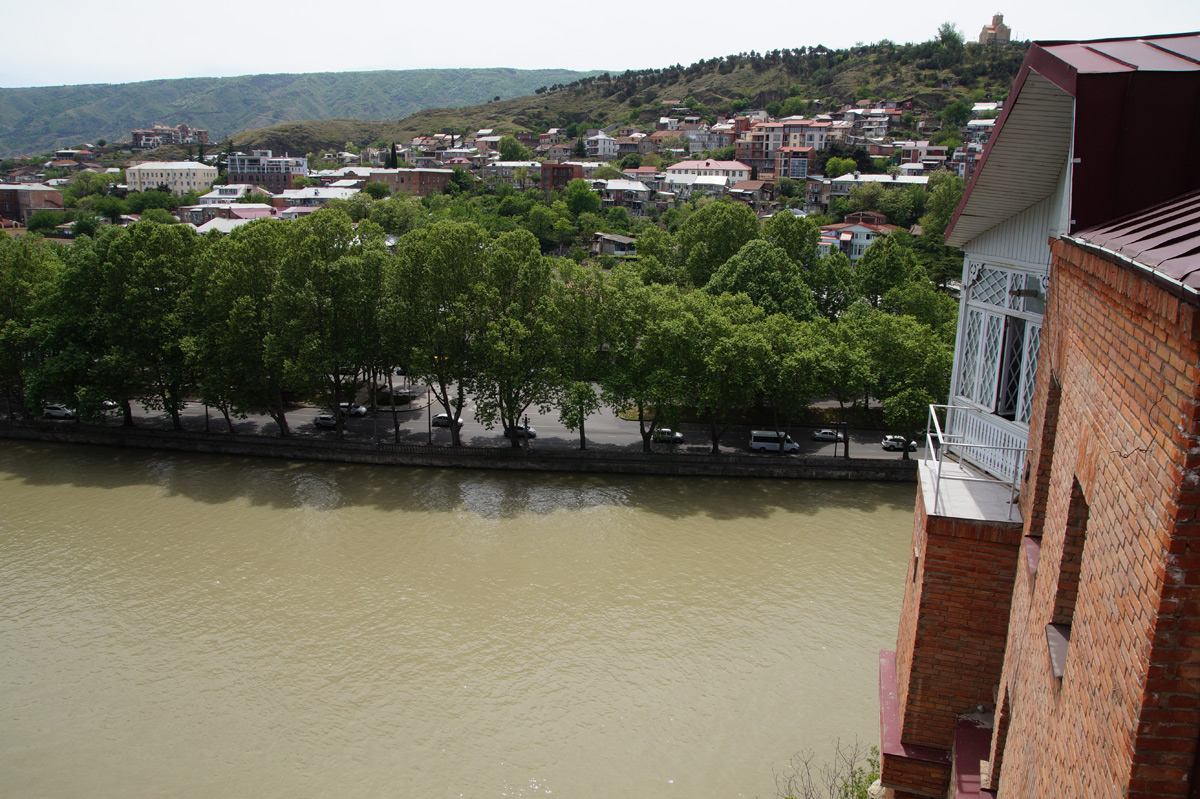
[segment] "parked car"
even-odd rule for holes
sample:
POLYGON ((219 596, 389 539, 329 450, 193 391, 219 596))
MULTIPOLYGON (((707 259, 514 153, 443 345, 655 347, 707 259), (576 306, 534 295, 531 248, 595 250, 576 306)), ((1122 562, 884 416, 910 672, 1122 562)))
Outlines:
POLYGON ((357 403, 344 402, 340 404, 340 410, 343 415, 347 415, 353 417, 364 417, 367 413, 367 408, 357 403))
POLYGON ((43 406, 43 418, 50 419, 73 419, 75 416, 75 411, 62 404, 47 404, 43 406))
POLYGON ((507 436, 513 436, 517 438, 536 438, 537 434, 535 429, 531 427, 527 427, 523 424, 519 424, 505 432, 507 436))
POLYGON ((101 402, 101 410, 108 411, 117 409, 119 406, 117 402, 109 399, 106 399, 101 402))
POLYGON ((755 430, 751 432, 750 445, 751 450, 762 452, 778 452, 782 449, 783 453, 794 453, 799 451, 799 445, 787 435, 773 431, 755 430))
POLYGON ((685 439, 681 432, 675 431, 669 428, 659 427, 654 430, 651 437, 653 442, 672 444, 680 443, 685 439))
POLYGON ((332 429, 337 427, 337 420, 332 413, 319 413, 314 419, 314 425, 321 428, 332 429))
POLYGON ((905 436, 893 435, 888 435, 883 438, 881 444, 883 450, 890 451, 900 451, 904 449, 906 444, 909 451, 917 451, 917 445, 915 441, 909 442, 905 436))
MULTIPOLYGON (((445 413, 440 413, 433 417, 432 422, 432 427, 442 427, 449 428, 450 424, 450 415, 445 413)), ((458 428, 461 428, 464 423, 462 418, 458 417, 456 420, 458 428)))
POLYGON ((814 431, 811 437, 812 441, 819 441, 840 442, 845 440, 843 434, 830 429, 820 429, 814 431))

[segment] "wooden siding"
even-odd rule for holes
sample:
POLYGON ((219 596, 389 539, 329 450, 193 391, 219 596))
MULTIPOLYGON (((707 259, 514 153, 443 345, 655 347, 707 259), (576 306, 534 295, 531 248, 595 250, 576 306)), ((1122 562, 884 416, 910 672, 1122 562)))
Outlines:
POLYGON ((979 260, 1017 266, 1048 268, 1050 261, 1050 250, 1049 239, 1053 231, 1057 233, 1059 199, 1061 195, 1056 192, 1030 208, 983 233, 967 244, 968 261, 979 260))

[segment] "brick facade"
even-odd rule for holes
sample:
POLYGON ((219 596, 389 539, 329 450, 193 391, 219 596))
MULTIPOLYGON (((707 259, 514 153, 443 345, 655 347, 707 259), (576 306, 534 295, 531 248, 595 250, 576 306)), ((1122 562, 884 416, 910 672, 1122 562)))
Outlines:
POLYGON ((1018 569, 1000 697, 1011 706, 1011 717, 996 725, 993 741, 993 784, 998 783, 1001 797, 1064 795, 1189 796, 1189 778, 1200 730, 1200 528, 1195 515, 1200 499, 1196 469, 1200 456, 1193 452, 1200 429, 1200 354, 1197 309, 1136 271, 1062 240, 1054 244, 1053 282, 1043 335, 1046 356, 1039 373, 1030 440, 1033 449, 1023 502, 1029 536, 1042 538, 1036 569, 1018 569), (1070 617, 1070 641, 1062 679, 1054 677, 1047 652, 1046 625, 1070 617), (1077 589, 1072 614, 1063 604, 1072 589, 1077 589))

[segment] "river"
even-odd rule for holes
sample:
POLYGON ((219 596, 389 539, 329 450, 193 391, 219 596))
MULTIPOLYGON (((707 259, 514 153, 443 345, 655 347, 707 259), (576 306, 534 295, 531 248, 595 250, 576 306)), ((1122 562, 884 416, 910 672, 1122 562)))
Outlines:
POLYGON ((878 741, 876 651, 893 647, 911 537, 913 485, 507 473, 336 465, 0 442, 0 784, 6 797, 534 797, 775 797, 774 775, 800 749, 828 758, 833 738, 878 741))

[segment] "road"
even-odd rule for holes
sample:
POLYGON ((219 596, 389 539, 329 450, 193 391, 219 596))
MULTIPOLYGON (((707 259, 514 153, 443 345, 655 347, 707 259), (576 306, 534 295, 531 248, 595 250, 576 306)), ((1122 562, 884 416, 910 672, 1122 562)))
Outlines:
MULTIPOLYGON (((414 386, 407 389, 418 395, 418 400, 396 413, 399 443, 449 445, 452 438, 449 429, 430 427, 431 416, 445 411, 434 400, 432 408, 427 407, 424 386, 414 386)), ((623 420, 606 408, 588 418, 585 429, 588 449, 641 449, 642 444, 636 421, 623 420)), ((382 406, 361 418, 348 418, 345 422, 346 440, 392 443, 395 439, 390 406, 382 406)), ((528 418, 537 435, 530 443, 533 448, 577 449, 580 436, 558 423, 556 410, 546 415, 530 409, 528 418)), ((463 412, 462 443, 472 447, 501 447, 511 445, 499 428, 487 429, 476 416, 474 403, 469 401, 463 412)), ((229 430, 220 412, 196 402, 188 404, 181 415, 185 430, 221 433, 229 430)), ((711 450, 708 425, 684 423, 681 427, 685 442, 677 444, 653 444, 654 451, 705 454, 711 450)), ((883 451, 880 445, 882 433, 877 430, 849 430, 849 446, 851 457, 900 458, 903 453, 883 451)), ((334 439, 335 431, 316 427, 314 417, 325 410, 314 406, 296 406, 287 413, 289 427, 294 435, 334 439)), ((799 454, 813 456, 842 456, 842 445, 810 440, 813 428, 801 427, 792 429, 791 435, 800 447, 799 454)), ((733 425, 723 434, 721 449, 723 453, 751 454, 748 446, 750 425, 733 425)), ((265 415, 251 415, 245 419, 234 419, 235 432, 269 435, 277 434, 275 422, 265 415)), ((134 417, 140 427, 170 429, 170 418, 162 412, 145 410, 134 403, 134 417)), ((922 457, 923 445, 909 457, 922 457)), ((766 457, 778 457, 772 453, 754 453, 766 457)), ((109 422, 116 424, 118 417, 112 414, 109 422)))

